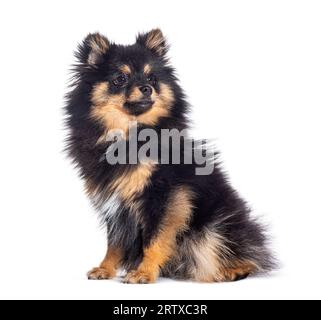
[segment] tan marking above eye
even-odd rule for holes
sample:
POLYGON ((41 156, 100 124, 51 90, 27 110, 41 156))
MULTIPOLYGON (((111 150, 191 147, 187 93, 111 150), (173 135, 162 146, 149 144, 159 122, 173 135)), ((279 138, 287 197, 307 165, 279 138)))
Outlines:
POLYGON ((151 73, 151 66, 148 64, 147 63, 144 67, 144 74, 147 75, 151 73))
POLYGON ((126 65, 122 65, 120 68, 120 71, 126 74, 130 74, 131 72, 131 70, 129 66, 125 64, 126 65))

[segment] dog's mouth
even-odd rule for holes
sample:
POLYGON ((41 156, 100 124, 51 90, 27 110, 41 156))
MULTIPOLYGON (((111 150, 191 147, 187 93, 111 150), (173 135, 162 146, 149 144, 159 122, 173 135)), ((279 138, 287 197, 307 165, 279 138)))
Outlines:
POLYGON ((155 102, 150 99, 145 99, 141 100, 133 102, 126 102, 124 106, 129 113, 136 116, 141 114, 147 111, 151 108, 154 103, 155 102))

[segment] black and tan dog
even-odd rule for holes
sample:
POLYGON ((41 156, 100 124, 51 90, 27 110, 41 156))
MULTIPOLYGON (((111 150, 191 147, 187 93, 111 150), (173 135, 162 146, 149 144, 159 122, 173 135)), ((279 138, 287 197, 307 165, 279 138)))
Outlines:
POLYGON ((67 142, 67 149, 85 182, 87 193, 96 209, 101 213, 108 230, 108 251, 101 265, 88 273, 88 279, 107 279, 115 277, 117 270, 121 268, 127 271, 124 282, 131 283, 152 283, 160 276, 206 282, 232 281, 244 278, 249 275, 270 270, 273 265, 272 258, 266 246, 266 239, 262 226, 250 216, 250 209, 230 185, 218 166, 210 175, 195 175, 195 164, 185 165, 170 164, 164 165, 153 162, 141 162, 135 165, 125 164, 112 165, 103 160, 108 144, 105 138, 111 129, 122 129, 126 134, 132 121, 138 122, 138 130, 151 127, 158 133, 163 129, 184 129, 188 127, 186 116, 188 105, 166 56, 167 48, 166 42, 160 30, 156 29, 138 36, 135 44, 128 46, 116 45, 100 34, 89 34, 79 47, 76 55, 78 62, 75 66, 73 89, 69 94, 66 109, 66 122, 70 131, 67 142))

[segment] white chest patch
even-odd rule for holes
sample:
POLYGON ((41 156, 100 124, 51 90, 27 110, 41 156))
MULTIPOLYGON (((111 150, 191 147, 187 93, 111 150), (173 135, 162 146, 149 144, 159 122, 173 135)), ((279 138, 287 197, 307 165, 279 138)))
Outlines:
POLYGON ((116 216, 121 207, 121 201, 117 193, 112 193, 109 197, 105 199, 100 195, 95 196, 92 200, 94 205, 96 209, 100 212, 101 216, 102 223, 105 223, 108 218, 111 218, 116 216))

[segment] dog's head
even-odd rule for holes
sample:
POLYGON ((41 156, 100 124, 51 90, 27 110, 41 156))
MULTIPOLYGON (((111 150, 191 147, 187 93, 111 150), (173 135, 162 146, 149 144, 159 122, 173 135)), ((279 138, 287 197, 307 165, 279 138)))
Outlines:
POLYGON ((150 126, 157 125, 162 119, 174 117, 178 118, 179 107, 182 94, 177 84, 172 68, 168 65, 168 61, 165 56, 167 49, 166 41, 162 33, 158 28, 147 33, 138 35, 135 44, 127 46, 114 44, 101 34, 89 34, 80 46, 77 55, 79 62, 77 66, 77 79, 80 84, 87 89, 89 105, 86 111, 91 119, 100 123, 108 129, 117 129, 128 130, 128 123, 135 121, 139 124, 150 126))

